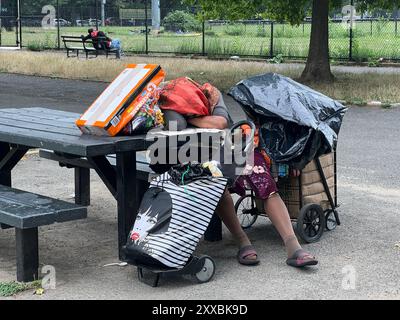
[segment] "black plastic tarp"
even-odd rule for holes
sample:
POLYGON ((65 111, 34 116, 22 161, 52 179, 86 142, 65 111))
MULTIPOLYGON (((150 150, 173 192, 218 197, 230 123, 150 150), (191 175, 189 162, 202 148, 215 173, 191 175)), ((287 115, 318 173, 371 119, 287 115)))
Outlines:
POLYGON ((344 114, 348 109, 338 102, 320 93, 285 76, 273 73, 269 73, 242 80, 228 92, 242 107, 249 117, 260 126, 260 144, 272 158, 276 162, 290 165, 298 169, 303 169, 306 164, 316 157, 333 151, 336 147, 339 132, 344 114))

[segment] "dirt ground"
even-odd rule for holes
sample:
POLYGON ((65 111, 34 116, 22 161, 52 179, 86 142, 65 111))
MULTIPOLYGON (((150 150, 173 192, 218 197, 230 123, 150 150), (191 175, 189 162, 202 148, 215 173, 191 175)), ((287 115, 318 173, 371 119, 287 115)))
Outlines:
MULTIPOLYGON (((400 108, 387 109, 351 107, 346 115, 340 136, 338 150, 338 193, 342 225, 332 232, 325 232, 320 242, 304 246, 319 258, 320 264, 315 268, 299 270, 285 266, 285 252, 278 234, 266 218, 260 218, 248 233, 259 253, 261 264, 252 268, 241 266, 235 260, 236 248, 231 236, 224 229, 224 240, 216 243, 201 242, 197 251, 210 255, 216 260, 217 270, 213 281, 200 285, 187 278, 166 278, 160 287, 155 289, 138 282, 134 267, 104 267, 107 263, 117 262, 117 226, 115 201, 94 173, 92 173, 92 201, 87 219, 40 228, 40 260, 42 265, 55 266, 57 284, 55 290, 49 290, 42 296, 33 296, 31 290, 10 299, 178 299, 366 299, 400 299, 400 168, 399 164, 400 146, 400 108)), ((82 112, 103 89, 105 84, 88 82, 26 77, 0 74, 0 108, 36 106, 82 112)), ((73 189, 73 171, 60 167, 55 163, 31 155, 18 164, 13 177, 15 187, 71 201, 73 189)), ((15 243, 13 230, 0 230, 0 282, 15 280, 15 243)), ((236 120, 241 117, 241 112, 231 100, 226 100, 236 120)))

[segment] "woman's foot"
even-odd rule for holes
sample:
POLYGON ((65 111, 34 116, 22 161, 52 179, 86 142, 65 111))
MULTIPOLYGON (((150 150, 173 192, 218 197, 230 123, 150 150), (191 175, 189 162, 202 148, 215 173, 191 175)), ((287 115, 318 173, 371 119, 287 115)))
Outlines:
POLYGON ((293 255, 286 260, 286 263, 290 266, 299 268, 302 267, 309 266, 313 266, 318 264, 318 260, 313 256, 309 253, 302 249, 297 249, 299 250, 295 251, 293 255))
POLYGON ((260 262, 256 251, 252 245, 247 245, 240 248, 237 255, 238 262, 243 265, 256 265, 260 262))

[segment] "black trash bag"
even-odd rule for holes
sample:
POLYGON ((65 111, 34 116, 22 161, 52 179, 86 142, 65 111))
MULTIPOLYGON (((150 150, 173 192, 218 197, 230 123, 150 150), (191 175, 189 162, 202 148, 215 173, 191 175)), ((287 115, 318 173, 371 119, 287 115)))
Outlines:
POLYGON ((212 178, 212 174, 208 168, 203 168, 201 164, 197 163, 187 163, 189 164, 184 164, 173 166, 168 172, 170 176, 170 181, 177 185, 184 185, 199 179, 203 179, 212 178))
POLYGON ((227 93, 234 98, 242 107, 249 117, 260 126, 260 144, 275 162, 289 165, 296 169, 302 170, 313 158, 332 152, 336 148, 338 136, 343 118, 347 108, 338 102, 314 90, 291 79, 275 73, 269 73, 242 80, 227 93))

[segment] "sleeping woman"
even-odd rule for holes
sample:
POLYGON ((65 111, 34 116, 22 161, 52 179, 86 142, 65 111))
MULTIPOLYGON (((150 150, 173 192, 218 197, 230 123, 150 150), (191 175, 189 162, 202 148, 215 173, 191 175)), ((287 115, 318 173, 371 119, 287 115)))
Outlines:
MULTIPOLYGON (((280 196, 274 179, 271 174, 266 154, 256 147, 254 154, 254 166, 246 176, 241 176, 235 183, 234 188, 236 192, 241 193, 245 189, 250 187, 258 198, 263 200, 264 208, 267 215, 279 233, 282 239, 287 252, 287 264, 294 267, 302 267, 316 265, 318 262, 315 257, 303 249, 299 243, 293 228, 288 211, 280 196)), ((233 200, 229 192, 226 190, 216 210, 216 211, 239 245, 239 249, 237 255, 238 262, 245 265, 255 265, 259 263, 257 253, 250 241, 247 235, 242 228, 235 212, 233 200)), ((219 100, 210 116, 206 116, 187 119, 188 124, 202 128, 214 128, 223 129, 228 128, 231 124, 231 119, 226 106, 223 101, 222 95, 220 95, 219 100)), ((293 170, 292 175, 298 175, 299 171, 293 170)))

